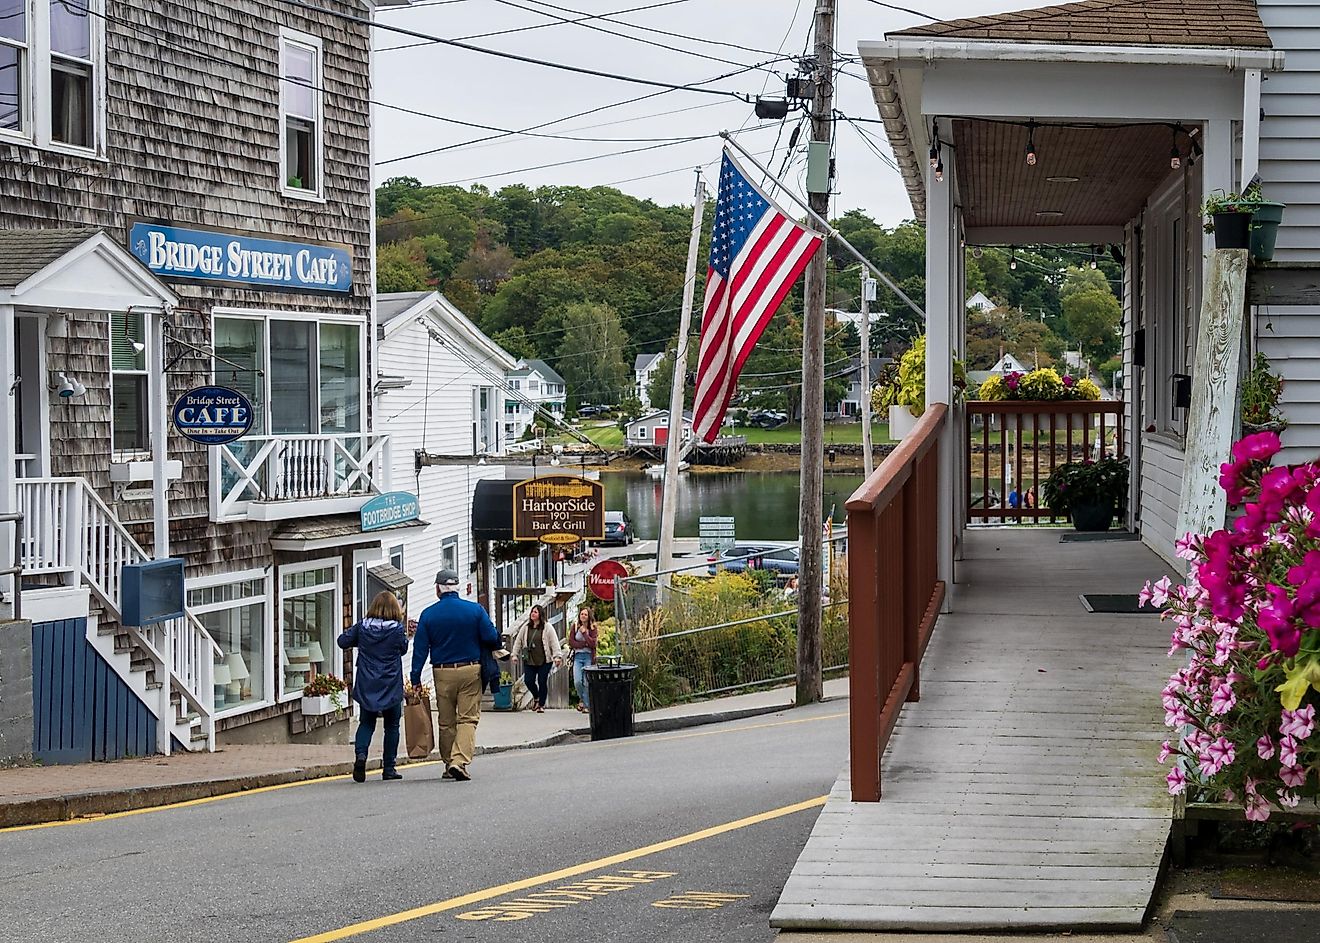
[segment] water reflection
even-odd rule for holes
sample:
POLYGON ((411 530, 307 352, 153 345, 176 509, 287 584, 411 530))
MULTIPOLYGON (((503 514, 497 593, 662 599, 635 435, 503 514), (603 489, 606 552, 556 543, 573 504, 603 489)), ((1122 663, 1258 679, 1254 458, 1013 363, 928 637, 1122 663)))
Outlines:
MULTIPOLYGON (((679 536, 697 536, 698 519, 703 516, 732 516, 736 518, 736 533, 739 540, 795 540, 798 534, 800 476, 795 472, 688 472, 680 475, 677 493, 677 516, 675 532, 679 536)), ((663 482, 640 472, 608 472, 601 475, 605 488, 607 509, 626 509, 640 539, 653 539, 658 536, 663 482)), ((833 474, 825 473, 823 511, 827 514, 833 506, 836 521, 843 518, 845 501, 863 480, 862 474, 833 474)))

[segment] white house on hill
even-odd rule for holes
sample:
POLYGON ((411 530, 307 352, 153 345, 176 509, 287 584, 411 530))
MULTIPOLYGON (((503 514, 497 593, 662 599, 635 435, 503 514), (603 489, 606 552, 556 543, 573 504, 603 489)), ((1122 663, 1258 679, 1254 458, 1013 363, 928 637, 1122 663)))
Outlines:
POLYGON ((548 421, 539 411, 544 410, 561 422, 565 417, 565 383, 564 378, 540 359, 520 360, 506 375, 507 383, 504 399, 504 425, 505 441, 514 442, 523 437, 530 425, 534 424, 544 427, 548 421))
POLYGON ((650 409, 651 405, 649 389, 655 373, 665 357, 665 352, 638 354, 635 359, 634 369, 635 381, 635 395, 645 409, 650 409))
POLYGON ((995 310, 998 306, 982 292, 978 291, 967 299, 966 306, 969 310, 975 310, 983 313, 995 310))
POLYGON ((474 484, 484 478, 503 478, 504 470, 500 464, 483 464, 485 455, 502 455, 505 442, 502 417, 507 373, 517 362, 471 323, 467 317, 438 292, 384 294, 378 297, 378 346, 381 369, 375 389, 375 417, 391 431, 393 480, 407 491, 415 484, 422 518, 432 526, 421 532, 409 532, 384 547, 384 559, 412 579, 407 608, 413 619, 434 600, 433 581, 436 571, 447 568, 459 572, 465 598, 475 598, 476 580, 470 517, 474 484), (447 464, 428 464, 423 456, 444 456, 447 464), (472 463, 460 462, 470 455, 472 463))

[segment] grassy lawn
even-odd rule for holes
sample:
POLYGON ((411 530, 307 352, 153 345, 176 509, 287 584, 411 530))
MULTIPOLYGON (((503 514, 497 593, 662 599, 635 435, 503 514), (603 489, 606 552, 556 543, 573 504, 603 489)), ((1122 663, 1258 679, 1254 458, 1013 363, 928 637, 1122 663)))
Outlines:
MULTIPOLYGON (((585 435, 594 443, 603 449, 622 449, 624 444, 624 434, 615 423, 611 422, 591 420, 583 423, 579 428, 580 432, 585 435)), ((578 440, 565 434, 549 437, 547 441, 551 444, 561 444, 567 447, 580 444, 578 440)))

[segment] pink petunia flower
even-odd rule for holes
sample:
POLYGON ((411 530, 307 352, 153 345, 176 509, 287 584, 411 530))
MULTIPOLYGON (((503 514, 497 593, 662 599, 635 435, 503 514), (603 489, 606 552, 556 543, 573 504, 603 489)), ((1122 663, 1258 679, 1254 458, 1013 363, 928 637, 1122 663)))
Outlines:
POLYGON ((1173 751, 1172 750, 1170 742, 1166 740, 1162 744, 1158 756, 1158 762, 1162 764, 1166 762, 1173 751))
POLYGON ((1278 802, 1282 807, 1291 809, 1296 807, 1299 804, 1300 798, 1296 793, 1281 791, 1278 794, 1278 802))
POLYGON ((1232 764, 1235 758, 1235 750, 1232 742, 1223 737, 1219 737, 1207 747, 1200 757, 1200 769, 1207 778, 1215 775, 1225 767, 1232 764))
POLYGON ((1263 735, 1256 742, 1259 757, 1263 760, 1267 760, 1273 757, 1275 750, 1275 745, 1268 735, 1263 735))
POLYGON ((1280 733, 1286 736, 1290 736, 1298 740, 1305 740, 1311 735, 1314 729, 1316 712, 1313 705, 1309 704, 1296 711, 1283 710, 1282 715, 1282 722, 1280 728, 1280 733))
POLYGON ((1279 758, 1281 763, 1285 766, 1298 766, 1297 744, 1293 737, 1285 736, 1280 740, 1279 758))
POLYGON ((1250 821, 1263 822, 1269 819, 1271 812, 1270 803, 1261 796, 1255 794, 1248 796, 1245 806, 1245 816, 1250 821))
POLYGON ((1215 685, 1213 692, 1210 711, 1212 715, 1221 716, 1228 713, 1236 704, 1236 695, 1232 685, 1226 682, 1222 682, 1215 685))
POLYGON ((1174 766, 1166 776, 1166 781, 1170 795, 1178 795, 1185 791, 1187 782, 1186 775, 1181 767, 1174 766))
POLYGON ((1304 768, 1286 765, 1281 767, 1280 778, 1287 786, 1294 788, 1302 787, 1305 783, 1306 777, 1306 772, 1304 768))

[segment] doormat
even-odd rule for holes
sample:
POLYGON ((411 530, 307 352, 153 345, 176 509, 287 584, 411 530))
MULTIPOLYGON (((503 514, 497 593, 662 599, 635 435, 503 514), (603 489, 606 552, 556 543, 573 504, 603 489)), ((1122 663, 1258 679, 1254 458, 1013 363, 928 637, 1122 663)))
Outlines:
POLYGON ((1310 943, 1316 936, 1314 911, 1256 910, 1198 912, 1176 911, 1168 922, 1165 934, 1169 943, 1299 943, 1310 943))
POLYGON ((1162 607, 1155 607, 1148 603, 1145 607, 1139 607, 1136 594, 1083 594, 1079 597, 1085 609, 1092 613, 1119 614, 1157 614, 1162 611, 1162 607))
POLYGON ((1123 541, 1139 540, 1139 534, 1127 531, 1080 532, 1070 531, 1060 535, 1060 542, 1123 541))
POLYGON ((1320 903, 1320 875, 1291 869, 1270 868, 1254 870, 1249 874, 1232 874, 1223 876, 1211 896, 1220 899, 1298 903, 1320 903))

